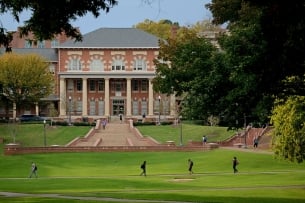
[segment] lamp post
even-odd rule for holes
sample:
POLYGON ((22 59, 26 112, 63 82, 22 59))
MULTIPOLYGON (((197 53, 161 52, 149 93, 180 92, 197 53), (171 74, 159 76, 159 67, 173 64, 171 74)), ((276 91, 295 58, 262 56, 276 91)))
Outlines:
POLYGON ((71 123, 71 106, 72 98, 70 95, 68 99, 69 99, 69 119, 68 124, 70 127, 71 123))
POLYGON ((46 140, 46 120, 43 121, 44 125, 44 147, 46 147, 46 143, 47 145, 46 140))
POLYGON ((183 144, 182 133, 183 135, 182 130, 182 116, 179 116, 180 126, 180 146, 184 145, 183 144))
POLYGON ((244 142, 244 148, 247 148, 247 140, 248 130, 247 125, 246 114, 244 114, 244 127, 245 131, 244 142))
POLYGON ((159 114, 158 123, 160 126, 161 123, 160 121, 161 117, 160 119, 161 111, 161 97, 159 94, 158 98, 159 104, 159 114))

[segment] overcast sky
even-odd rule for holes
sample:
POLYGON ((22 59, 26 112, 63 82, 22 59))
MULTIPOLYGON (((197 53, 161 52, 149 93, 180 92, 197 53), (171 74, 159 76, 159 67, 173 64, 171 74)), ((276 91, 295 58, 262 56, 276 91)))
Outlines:
MULTIPOLYGON (((112 8, 107 15, 103 10, 100 16, 96 19, 90 14, 83 17, 72 23, 75 27, 79 27, 83 34, 87 33, 102 27, 115 28, 120 28, 131 27, 134 25, 147 19, 154 21, 158 21, 161 19, 167 19, 173 22, 177 22, 182 26, 193 24, 199 21, 213 18, 212 17, 211 13, 205 9, 205 4, 209 3, 212 0, 150 0, 153 4, 145 4, 143 0, 118 0, 118 5, 112 8)), ((0 15, 0 22, 7 30, 11 31, 16 30, 18 26, 22 25, 24 20, 29 19, 29 13, 24 12, 21 17, 21 23, 15 22, 10 14, 0 15)))

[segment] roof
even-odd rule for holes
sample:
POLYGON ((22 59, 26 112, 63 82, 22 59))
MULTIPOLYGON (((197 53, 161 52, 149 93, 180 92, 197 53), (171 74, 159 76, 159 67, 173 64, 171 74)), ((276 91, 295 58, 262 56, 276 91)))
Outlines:
MULTIPOLYGON (((49 62, 53 62, 58 61, 58 57, 57 50, 53 48, 12 48, 12 52, 14 53, 21 54, 37 54, 47 59, 48 59, 49 62)), ((5 53, 5 49, 0 49, 0 54, 3 53, 5 53)))
POLYGON ((74 40, 70 40, 59 45, 58 48, 159 48, 159 38, 153 35, 138 29, 134 28, 101 28, 83 35, 83 40, 80 42, 75 42, 74 40))

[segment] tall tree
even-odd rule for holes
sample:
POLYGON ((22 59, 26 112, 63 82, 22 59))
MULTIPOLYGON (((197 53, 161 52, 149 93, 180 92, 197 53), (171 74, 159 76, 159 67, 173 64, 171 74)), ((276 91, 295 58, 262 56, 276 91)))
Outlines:
POLYGON ((0 83, 2 86, 3 92, 2 96, 12 104, 17 106, 17 109, 21 105, 27 103, 32 103, 39 102, 40 99, 48 95, 52 92, 53 82, 53 75, 49 71, 49 65, 46 60, 39 56, 31 54, 23 55, 9 53, 0 56, 0 83))
POLYGON ((161 42, 160 47, 160 52, 157 60, 155 60, 156 68, 156 78, 153 79, 155 91, 169 94, 174 93, 179 96, 184 96, 183 111, 188 118, 206 119, 211 115, 219 115, 219 107, 215 107, 222 102, 217 103, 215 100, 219 100, 223 91, 220 90, 226 88, 225 81, 223 78, 226 73, 225 69, 217 69, 221 66, 214 65, 214 60, 221 64, 221 57, 218 56, 216 49, 208 40, 203 37, 200 37, 197 33, 185 28, 177 37, 168 39, 166 42, 161 42), (218 75, 212 74, 217 73, 218 75))
POLYGON ((305 160, 305 96, 292 96, 285 100, 277 100, 275 108, 273 110, 271 120, 275 128, 272 133, 273 137, 273 148, 277 157, 287 159, 291 161, 300 163, 305 160))
MULTIPOLYGON (((270 103, 260 110, 265 110, 266 114, 271 116, 271 121, 274 126, 273 137, 273 143, 275 154, 280 157, 292 161, 302 162, 305 158, 304 118, 305 72, 305 1, 295 1, 291 2, 272 0, 268 1, 250 0, 213 0, 207 6, 213 13, 215 23, 228 23, 231 34, 222 44, 232 66, 234 68, 232 73, 247 76, 253 78, 251 85, 255 91, 245 91, 247 98, 254 98, 253 95, 257 97, 265 98, 265 100, 256 100, 262 102, 270 103), (268 111, 270 105, 274 98, 277 98, 272 112, 268 111), (249 41, 250 38, 252 46, 241 46, 243 41, 249 41), (242 31, 252 27, 251 35, 246 35, 242 31)), ((235 80, 240 87, 247 87, 245 82, 238 83, 238 76, 235 80)))
MULTIPOLYGON (((45 1, 37 0, 0 0, 0 14, 6 12, 11 13, 15 20, 19 23, 19 16, 21 12, 26 10, 31 12, 31 17, 24 22, 24 26, 21 27, 22 35, 28 35, 29 31, 33 32, 37 39, 38 40, 43 40, 52 39, 56 34, 60 34, 63 32, 69 37, 75 38, 77 40, 81 40, 82 36, 78 29, 71 25, 71 21, 83 16, 90 12, 96 17, 100 16, 100 11, 104 10, 109 13, 110 8, 117 4, 117 0, 62 0, 64 1, 52 0, 45 1)), ((0 45, 6 42, 1 40, 8 38, 1 34, 1 29, 6 29, 1 26, 0 33, 0 45)))
POLYGON ((269 94, 282 95, 296 94, 301 95, 305 95, 305 84, 299 82, 295 85, 289 84, 288 88, 283 81, 288 77, 296 77, 301 78, 296 81, 303 81, 305 71, 304 67, 305 61, 305 5, 304 1, 295 1, 291 2, 272 0, 268 1, 250 0, 214 0, 206 7, 211 10, 214 18, 213 22, 217 24, 228 23, 229 29, 237 25, 241 28, 248 25, 246 20, 254 21, 249 17, 253 17, 254 11, 256 12, 255 19, 255 25, 260 25, 256 32, 260 39, 257 43, 265 47, 258 51, 263 51, 264 58, 257 59, 258 68, 268 76, 267 80, 263 81, 269 94))

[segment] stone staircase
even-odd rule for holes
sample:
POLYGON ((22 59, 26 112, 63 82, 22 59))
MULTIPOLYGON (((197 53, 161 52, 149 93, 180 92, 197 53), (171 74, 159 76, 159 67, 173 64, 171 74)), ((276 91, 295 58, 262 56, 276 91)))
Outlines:
POLYGON ((82 146, 80 147, 89 146, 144 146, 156 146, 159 144, 150 139, 142 137, 138 131, 134 128, 131 128, 129 124, 115 120, 113 120, 107 124, 105 130, 100 126, 99 121, 93 133, 85 138, 80 138, 71 143, 69 146, 82 146))
POLYGON ((229 139, 218 143, 221 146, 231 147, 230 146, 244 147, 246 141, 247 148, 248 147, 253 148, 253 141, 255 137, 258 138, 259 142, 259 148, 266 148, 264 149, 270 148, 271 136, 266 135, 272 130, 272 128, 267 126, 268 127, 262 128, 258 128, 250 127, 245 130, 247 131, 242 131, 238 133, 234 136, 230 138, 229 139))

